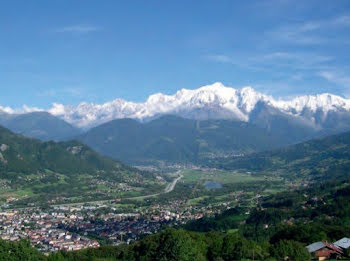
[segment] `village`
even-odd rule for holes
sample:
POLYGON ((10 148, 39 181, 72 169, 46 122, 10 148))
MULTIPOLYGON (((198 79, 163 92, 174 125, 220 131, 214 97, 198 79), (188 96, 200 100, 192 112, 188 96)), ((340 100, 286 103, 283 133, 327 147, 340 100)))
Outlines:
POLYGON ((60 250, 73 251, 88 248, 97 248, 102 244, 117 245, 125 243, 129 244, 147 235, 159 232, 165 227, 181 225, 186 223, 191 220, 195 220, 203 217, 204 215, 209 216, 219 213, 231 207, 229 203, 222 203, 218 205, 204 207, 188 206, 184 207, 184 202, 180 200, 176 200, 169 204, 160 204, 158 203, 146 208, 136 208, 132 211, 128 213, 122 213, 114 206, 103 203, 87 204, 75 206, 67 206, 63 205, 46 208, 35 207, 11 210, 3 210, 0 213, 0 238, 6 240, 17 241, 23 239, 28 239, 30 243, 44 253, 55 252, 60 250))

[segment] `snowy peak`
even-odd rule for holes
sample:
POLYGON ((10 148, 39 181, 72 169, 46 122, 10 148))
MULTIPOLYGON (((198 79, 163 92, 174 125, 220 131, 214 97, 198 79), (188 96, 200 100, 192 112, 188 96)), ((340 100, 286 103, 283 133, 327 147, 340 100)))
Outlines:
POLYGON ((301 113, 306 109, 307 109, 313 112, 321 111, 326 113, 330 111, 339 110, 343 110, 350 111, 350 100, 342 98, 342 97, 327 93, 323 94, 319 94, 312 96, 310 95, 297 97, 289 101, 281 101, 274 102, 274 106, 288 112, 293 112, 297 114, 301 113))
POLYGON ((9 107, 4 107, 0 106, 0 113, 5 114, 9 113, 8 114, 14 113, 13 109, 12 109, 9 107))
POLYGON ((240 104, 239 104, 242 109, 247 113, 250 113, 255 107, 255 106, 257 103, 262 101, 268 103, 272 100, 272 98, 255 91, 252 87, 245 87, 240 90, 239 89, 240 104))
MULTIPOLYGON (((182 89, 178 91, 173 95, 169 95, 158 93, 149 96, 147 100, 143 103, 136 103, 118 99, 102 104, 87 103, 83 102, 76 106, 65 105, 56 103, 47 111, 50 113, 76 126, 83 128, 89 128, 114 119, 125 118, 132 118, 142 120, 151 119, 166 114, 172 114, 188 118, 197 119, 234 119, 244 121, 249 121, 252 113, 258 103, 262 103, 273 108, 283 114, 295 117, 301 117, 307 120, 315 121, 315 117, 319 114, 327 115, 328 112, 333 111, 350 112, 350 100, 334 95, 327 93, 316 95, 299 96, 289 100, 274 99, 273 97, 258 92, 251 87, 245 87, 240 89, 236 89, 225 86, 219 82, 192 90, 188 89, 182 89)), ((0 111, 5 111, 9 113, 13 113, 13 109, 6 107, 0 107, 0 111)))
MULTIPOLYGON (((302 117, 304 112, 307 111, 315 113, 320 111, 326 114, 330 111, 342 110, 350 111, 350 101, 341 97, 327 93, 311 96, 302 96, 289 100, 277 100, 270 96, 263 94, 248 86, 240 89, 236 89, 224 86, 221 82, 217 82, 194 90, 186 89, 182 89, 178 91, 173 95, 166 95, 161 93, 157 93, 149 96, 145 103, 134 103, 119 99, 101 105, 89 103, 82 103, 75 107, 58 104, 54 104, 49 112, 64 119, 69 122, 77 126, 84 128, 88 128, 114 119, 123 118, 133 118, 141 120, 145 120, 166 114, 174 114, 184 117, 197 119, 214 118, 230 118, 245 121, 249 121, 250 115, 255 108, 257 103, 262 102, 286 114, 298 117, 302 117)), ((314 116, 307 114, 308 118, 314 116)))

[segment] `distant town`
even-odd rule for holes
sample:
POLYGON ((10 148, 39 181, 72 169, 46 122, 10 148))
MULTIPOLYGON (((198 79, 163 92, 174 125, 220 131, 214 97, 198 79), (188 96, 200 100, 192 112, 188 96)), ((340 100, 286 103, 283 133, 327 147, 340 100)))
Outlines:
MULTIPOLYGON (((157 203, 146 208, 143 207, 135 209, 129 213, 120 213, 116 207, 119 202, 86 204, 67 206, 63 205, 46 208, 35 207, 12 210, 3 210, 0 214, 0 238, 6 240, 17 241, 21 239, 29 239, 32 245, 45 253, 53 252, 61 250, 71 251, 87 248, 96 248, 104 243, 114 245, 118 245, 124 243, 128 244, 137 240, 149 234, 157 233, 165 227, 181 225, 193 220, 201 218, 205 215, 211 216, 232 207, 232 202, 222 203, 215 205, 209 205, 205 207, 197 207, 186 204, 186 201, 180 200, 175 200, 170 203, 162 204, 157 203)), ((238 192, 236 203, 240 197, 238 192)))

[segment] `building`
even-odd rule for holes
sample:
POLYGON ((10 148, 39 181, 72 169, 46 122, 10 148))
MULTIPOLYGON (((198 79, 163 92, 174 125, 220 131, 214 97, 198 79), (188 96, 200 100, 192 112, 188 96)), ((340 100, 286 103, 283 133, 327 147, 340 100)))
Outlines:
POLYGON ((319 241, 311 244, 306 247, 309 253, 311 254, 319 260, 324 260, 332 258, 337 259, 341 257, 343 253, 343 250, 339 247, 333 244, 326 242, 319 241))
POLYGON ((350 239, 345 237, 333 243, 336 246, 342 249, 348 249, 350 246, 350 239))

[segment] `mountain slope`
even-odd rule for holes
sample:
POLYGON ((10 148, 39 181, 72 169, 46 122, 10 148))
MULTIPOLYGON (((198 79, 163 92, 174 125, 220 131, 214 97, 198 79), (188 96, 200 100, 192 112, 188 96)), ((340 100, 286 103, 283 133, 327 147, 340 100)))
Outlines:
POLYGON ((102 156, 95 152, 85 145, 75 141, 57 143, 52 141, 48 142, 41 142, 38 140, 27 138, 17 135, 0 126, 0 190, 1 192, 0 201, 11 197, 18 198, 22 195, 22 199, 32 202, 34 200, 43 201, 51 199, 64 197, 69 198, 73 197, 77 200, 92 198, 105 197, 112 196, 97 190, 97 184, 104 185, 107 190, 113 190, 118 191, 118 183, 125 183, 134 186, 147 186, 147 178, 152 179, 151 175, 126 166, 119 162, 102 156))
POLYGON ((244 157, 218 158, 208 162, 209 165, 228 169, 242 169, 254 171, 273 172, 282 173, 286 175, 309 175, 310 179, 320 177, 325 178, 334 178, 342 176, 347 176, 350 169, 350 131, 346 133, 335 135, 320 139, 316 139, 280 149, 264 152, 252 154, 244 157))
POLYGON ((57 143, 53 142, 40 142, 40 141, 19 136, 0 126, 0 140, 1 160, 0 171, 23 173, 34 173, 38 171, 44 171, 45 169, 66 174, 81 173, 88 172, 97 173, 102 170, 112 171, 118 168, 118 166, 122 167, 122 164, 103 157, 90 149, 86 146, 74 141, 57 143))
POLYGON ((250 122, 265 129, 269 132, 278 137, 283 137, 284 142, 281 147, 286 144, 291 144, 303 141, 319 136, 326 135, 327 131, 323 134, 316 129, 314 127, 310 121, 290 115, 283 113, 277 109, 263 102, 258 102, 250 114, 250 122))
POLYGON ((49 113, 45 112, 31 112, 33 113, 19 114, 4 114, 4 113, 0 115, 0 123, 7 128, 16 133, 29 137, 37 138, 43 140, 62 140, 79 134, 80 130, 74 127, 65 121, 54 116, 49 113))
POLYGON ((126 162, 135 164, 160 161, 187 163, 195 163, 205 159, 221 155, 239 154, 262 150, 271 149, 286 143, 281 137, 275 136, 263 129, 251 124, 229 120, 216 120, 198 121, 172 116, 165 116, 146 123, 141 123, 135 120, 127 119, 115 120, 94 128, 79 136, 78 139, 95 149, 99 152, 114 158, 118 158, 126 162))
POLYGON ((178 91, 173 95, 167 95, 159 93, 151 95, 144 103, 136 103, 118 99, 103 104, 81 103, 76 106, 65 105, 56 103, 48 110, 49 114, 44 114, 43 112, 18 115, 10 108, 0 106, 0 123, 14 131, 21 134, 46 140, 63 140, 78 134, 78 130, 68 124, 86 130, 116 119, 123 119, 127 118, 136 119, 142 122, 147 122, 166 115, 172 115, 195 120, 228 120, 239 121, 253 124, 285 138, 291 143, 299 142, 314 138, 336 134, 350 130, 350 100, 327 93, 315 95, 308 95, 282 100, 258 92, 249 86, 239 89, 227 87, 220 83, 215 83, 194 90, 182 89, 178 91), (64 121, 58 121, 54 116, 64 121))

